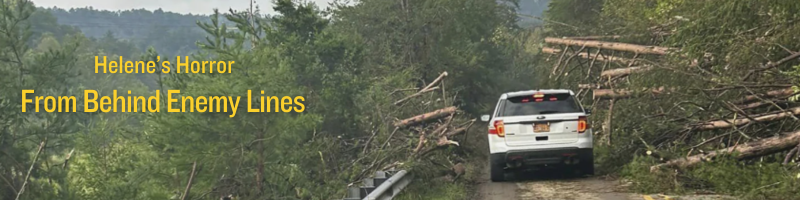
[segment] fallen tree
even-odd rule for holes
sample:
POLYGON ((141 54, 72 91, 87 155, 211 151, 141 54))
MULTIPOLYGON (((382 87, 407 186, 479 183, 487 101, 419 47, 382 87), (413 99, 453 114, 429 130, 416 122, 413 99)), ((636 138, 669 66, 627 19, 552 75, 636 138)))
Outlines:
POLYGON ((622 51, 634 52, 642 54, 648 54, 665 55, 672 51, 676 49, 666 47, 654 46, 650 46, 613 42, 609 42, 589 40, 581 40, 567 39, 547 37, 545 40, 546 43, 576 46, 582 46, 589 47, 622 51))
MULTIPOLYGON (((351 178, 357 182, 377 170, 385 170, 393 168, 403 168, 405 162, 414 161, 416 166, 422 165, 435 169, 452 169, 464 155, 463 151, 459 148, 455 148, 446 155, 435 153, 439 150, 452 146, 461 147, 461 142, 465 142, 467 138, 457 136, 467 133, 475 120, 465 115, 459 115, 459 109, 452 105, 452 99, 457 99, 444 91, 443 79, 447 77, 447 72, 442 72, 438 77, 423 88, 399 89, 394 90, 391 94, 402 92, 407 93, 402 100, 388 103, 393 105, 414 104, 401 109, 391 106, 389 110, 376 110, 375 117, 382 120, 373 129, 370 137, 353 138, 345 141, 346 145, 351 144, 361 149, 360 155, 352 162, 365 165, 351 178), (440 90, 442 96, 424 95, 420 94, 438 94, 440 90), (392 130, 387 134, 383 134, 380 130, 392 130), (422 101, 411 101, 416 98, 425 99, 422 101), (446 166, 441 163, 450 163, 454 166, 446 166), (433 99, 451 99, 451 100, 437 101, 433 99), (382 128, 377 126, 387 126, 382 128), (403 118, 407 116, 413 117, 403 118)), ((460 169, 461 173, 467 169, 460 169)))
POLYGON ((768 114, 756 117, 743 117, 736 119, 719 120, 702 123, 696 126, 696 129, 701 130, 710 130, 715 129, 730 128, 734 126, 739 126, 744 125, 750 123, 754 120, 757 122, 773 121, 796 115, 800 115, 800 107, 796 107, 788 109, 776 113, 768 114))
POLYGON ((777 100, 768 100, 755 102, 736 106, 738 109, 745 110, 758 108, 767 106, 772 105, 775 103, 787 102, 784 100, 779 100, 775 99, 777 100))
POLYGON ((738 160, 761 156, 787 150, 796 147, 800 141, 800 130, 786 135, 778 136, 750 142, 740 145, 736 145, 723 149, 718 150, 705 154, 701 154, 690 156, 675 160, 671 160, 665 163, 657 165, 651 167, 650 171, 656 171, 660 169, 668 167, 684 169, 689 168, 704 161, 708 161, 713 158, 728 153, 737 153, 733 156, 738 160))
POLYGON ((748 103, 765 98, 784 97, 790 96, 791 95, 795 93, 793 89, 791 88, 784 88, 786 89, 775 90, 769 91, 765 93, 761 94, 750 95, 746 96, 741 99, 731 102, 731 103, 739 105, 740 104, 744 104, 748 103))

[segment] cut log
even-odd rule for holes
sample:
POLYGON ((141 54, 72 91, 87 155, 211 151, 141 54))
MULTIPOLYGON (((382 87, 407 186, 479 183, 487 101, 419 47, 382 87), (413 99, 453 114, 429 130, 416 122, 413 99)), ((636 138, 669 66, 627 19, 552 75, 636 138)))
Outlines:
POLYGON ((606 70, 602 72, 601 71, 601 76, 604 77, 615 77, 627 75, 634 73, 647 71, 652 69, 654 67, 648 66, 637 66, 639 67, 634 67, 622 68, 606 70))
POLYGON ((579 84, 578 87, 580 89, 599 89, 600 87, 600 85, 598 84, 579 84))
POLYGON ((633 44, 613 42, 594 41, 588 40, 580 40, 566 39, 547 37, 545 39, 545 43, 577 46, 582 46, 614 50, 622 51, 635 52, 641 54, 648 54, 665 55, 671 51, 676 49, 672 48, 656 46, 650 46, 633 44))
POLYGON ((767 98, 778 97, 789 96, 795 93, 794 92, 791 88, 784 88, 786 89, 775 90, 769 91, 763 94, 745 96, 745 97, 736 101, 732 102, 731 103, 739 105, 739 104, 743 104, 751 102, 759 99, 760 98, 767 98))
MULTIPOLYGON (((597 56, 597 60, 599 61, 603 61, 616 62, 624 64, 628 64, 632 61, 629 59, 619 57, 609 56, 597 56)), ((543 47, 542 49, 542 53, 555 54, 559 54, 563 51, 562 50, 553 48, 543 47)), ((590 59, 594 58, 594 55, 589 55, 591 54, 584 52, 580 52, 582 53, 578 53, 578 56, 584 59, 590 59)))
POLYGON ((727 153, 738 152, 735 156, 736 159, 744 159, 767 155, 787 150, 797 146, 800 141, 800 130, 792 133, 785 135, 768 138, 756 141, 753 141, 719 150, 714 151, 707 154, 699 154, 675 160, 672 160, 662 164, 656 165, 651 167, 651 171, 656 171, 659 169, 667 167, 678 168, 682 169, 689 168, 704 161, 710 160, 712 158, 727 153))
MULTIPOLYGON (((751 120, 745 117, 740 117, 735 120, 731 119, 727 120, 718 120, 699 124, 697 127, 698 130, 710 130, 715 129, 730 128, 734 126, 739 126, 747 124, 751 122, 751 120)), ((795 108, 786 109, 786 111, 755 117, 752 118, 757 122, 772 121, 781 119, 795 115, 800 115, 800 107, 793 107, 795 108)))
MULTIPOLYGON (((593 92, 593 99, 612 99, 625 98, 630 97, 633 93, 633 91, 629 90, 625 90, 599 89, 594 89, 593 92)), ((659 88, 650 89, 651 94, 661 94, 665 92, 665 88, 661 87, 659 88)))
POLYGON ((397 127, 405 127, 428 121, 437 119, 445 117, 450 115, 451 114, 456 112, 456 108, 455 106, 452 106, 448 107, 431 112, 419 115, 399 121, 394 124, 397 127))
POLYGON ((738 108, 742 110, 752 109, 754 108, 758 108, 763 106, 770 105, 770 103, 766 102, 753 102, 755 103, 751 103, 743 105, 735 106, 738 108))

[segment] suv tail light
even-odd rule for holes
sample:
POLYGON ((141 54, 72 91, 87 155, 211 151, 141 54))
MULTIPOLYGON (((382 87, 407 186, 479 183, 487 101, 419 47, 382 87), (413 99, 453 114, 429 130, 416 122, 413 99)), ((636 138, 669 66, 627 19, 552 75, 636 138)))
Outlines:
POLYGON ((578 131, 579 133, 583 133, 589 128, 589 124, 586 116, 580 116, 578 119, 578 131))
POLYGON ((504 129, 503 121, 501 120, 497 120, 496 122, 495 120, 493 126, 489 128, 489 134, 494 134, 500 137, 504 137, 505 136, 504 129))

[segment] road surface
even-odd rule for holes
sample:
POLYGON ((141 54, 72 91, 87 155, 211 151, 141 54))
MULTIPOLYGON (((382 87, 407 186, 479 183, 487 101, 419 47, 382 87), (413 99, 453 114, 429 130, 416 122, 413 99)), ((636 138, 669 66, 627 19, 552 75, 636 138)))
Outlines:
POLYGON ((497 183, 489 181, 488 173, 484 173, 484 177, 479 183, 477 200, 707 200, 726 200, 735 198, 706 195, 674 196, 655 194, 646 195, 627 192, 625 185, 619 181, 600 177, 583 177, 581 178, 570 176, 563 172, 555 170, 545 170, 541 171, 527 172, 520 175, 508 177, 516 179, 497 183))

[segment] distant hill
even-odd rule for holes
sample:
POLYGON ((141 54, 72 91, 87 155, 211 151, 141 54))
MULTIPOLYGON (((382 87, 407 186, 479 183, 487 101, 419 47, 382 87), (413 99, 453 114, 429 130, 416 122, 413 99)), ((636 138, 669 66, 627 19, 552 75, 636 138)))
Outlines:
POLYGON ((87 36, 97 38, 107 37, 109 33, 116 38, 130 41, 136 45, 139 49, 143 50, 150 46, 155 47, 157 51, 172 55, 181 55, 196 51, 196 41, 203 41, 206 33, 196 25, 196 21, 210 22, 209 16, 202 15, 182 14, 164 11, 160 9, 152 11, 141 9, 118 11, 97 10, 91 7, 86 8, 75 8, 67 10, 59 8, 40 8, 48 11, 57 18, 59 24, 77 27, 87 36))
MULTIPOLYGON (((549 4, 550 0, 520 0, 518 13, 538 17, 542 17, 543 12, 547 9, 549 4)), ((537 26, 541 25, 542 21, 528 17, 521 17, 519 22, 521 26, 526 27, 537 26)))

